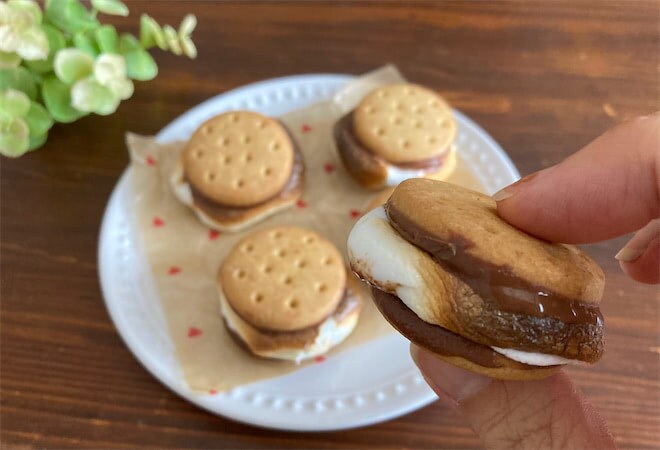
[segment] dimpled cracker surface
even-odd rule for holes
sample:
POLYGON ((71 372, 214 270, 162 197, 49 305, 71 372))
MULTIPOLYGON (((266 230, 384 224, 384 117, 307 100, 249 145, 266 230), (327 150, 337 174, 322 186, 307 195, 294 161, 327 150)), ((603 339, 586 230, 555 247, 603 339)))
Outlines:
POLYGON ((285 331, 299 330, 319 323, 328 317, 336 308, 343 296, 346 285, 346 271, 342 256, 333 244, 316 233, 300 227, 279 227, 264 230, 248 236, 238 243, 226 258, 219 273, 226 298, 234 310, 245 320, 259 328, 270 330, 285 331))
POLYGON ((244 207, 260 203, 273 197, 283 189, 290 177, 294 160, 294 151, 292 142, 283 126, 276 121, 251 111, 235 111, 219 115, 202 124, 193 135, 183 153, 183 164, 186 177, 195 188, 208 198, 223 205, 244 207))
POLYGON ((542 241, 523 232, 508 224, 497 214, 496 203, 491 197, 450 183, 425 179, 413 179, 402 182, 394 191, 387 202, 391 218, 393 208, 400 215, 415 223, 416 227, 439 241, 464 242, 466 246, 465 252, 471 257, 490 265, 506 268, 513 274, 523 280, 572 300, 596 304, 600 302, 604 286, 604 275, 601 268, 577 247, 542 241))
POLYGON ((399 84, 382 87, 373 91, 354 110, 354 131, 361 143, 375 153, 393 163, 414 162, 433 158, 442 154, 454 140, 456 133, 456 124, 449 106, 438 94, 421 86, 410 84, 399 84))

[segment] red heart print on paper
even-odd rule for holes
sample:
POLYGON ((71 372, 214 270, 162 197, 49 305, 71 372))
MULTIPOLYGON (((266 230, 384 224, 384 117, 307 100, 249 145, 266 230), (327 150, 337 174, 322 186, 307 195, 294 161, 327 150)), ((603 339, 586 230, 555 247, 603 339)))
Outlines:
POLYGON ((300 199, 296 202, 296 207, 300 209, 303 209, 307 207, 308 206, 306 202, 304 200, 300 199))
POLYGON ((323 356, 318 356, 314 358, 314 361, 317 363, 321 363, 325 361, 327 359, 323 356))
POLYGON ((356 219, 360 217, 361 216, 361 212, 360 211, 355 209, 351 209, 349 213, 350 218, 352 219, 356 219))
POLYGON ((335 171, 335 167, 334 164, 330 163, 327 163, 324 165, 324 169, 326 173, 330 174, 334 172, 335 171))
POLYGON ((209 229, 208 234, 209 241, 210 240, 214 240, 218 238, 220 236, 221 232, 217 230, 211 229, 209 229))
POLYGON ((168 275, 175 275, 181 272, 181 268, 180 268, 177 266, 171 266, 168 271, 168 275))
POLYGON ((303 124, 302 127, 302 131, 303 133, 307 133, 311 131, 312 129, 312 127, 311 126, 307 124, 303 124))
POLYGON ((210 395, 215 395, 219 392, 215 389, 210 389, 209 392, 210 395))
POLYGON ((154 217, 152 222, 154 227, 158 228, 164 226, 165 224, 165 223, 162 219, 158 217, 154 217))
POLYGON ((190 327, 189 327, 187 336, 190 338, 193 338, 201 335, 202 334, 202 330, 193 326, 192 326, 190 327))
POLYGON ((156 161, 151 155, 147 155, 146 159, 145 160, 147 164, 147 165, 151 166, 155 166, 156 165, 156 161))

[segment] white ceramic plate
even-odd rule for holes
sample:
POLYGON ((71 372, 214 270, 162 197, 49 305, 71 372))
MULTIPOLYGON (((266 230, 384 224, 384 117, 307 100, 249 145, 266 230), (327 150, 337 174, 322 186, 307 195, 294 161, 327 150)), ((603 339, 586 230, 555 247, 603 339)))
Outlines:
MULTIPOLYGON (((271 428, 306 431, 343 429, 371 424, 397 417, 426 405, 437 398, 424 382, 409 356, 407 340, 397 334, 391 335, 283 377, 243 386, 222 394, 206 395, 190 392, 182 378, 146 257, 142 252, 132 204, 133 191, 128 169, 120 179, 107 206, 100 234, 99 251, 99 268, 101 284, 107 307, 117 329, 127 345, 141 363, 159 380, 182 397, 211 412, 243 422, 271 428)), ((250 109, 274 116, 329 98, 352 77, 341 75, 303 75, 269 80, 249 85, 215 97, 190 110, 161 130, 157 138, 163 142, 187 138, 202 121, 225 110, 250 109)), ((458 146, 460 155, 468 162, 489 193, 493 192, 519 178, 519 174, 507 156, 489 135, 464 115, 456 111, 458 123, 458 146)))

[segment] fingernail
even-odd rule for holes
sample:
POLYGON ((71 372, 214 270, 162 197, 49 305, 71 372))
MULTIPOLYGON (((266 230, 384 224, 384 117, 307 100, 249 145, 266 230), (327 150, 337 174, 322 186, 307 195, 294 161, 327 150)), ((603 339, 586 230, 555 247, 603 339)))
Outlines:
POLYGON ((447 363, 436 357, 431 353, 412 344, 410 348, 411 355, 415 363, 422 373, 426 381, 433 390, 439 394, 443 394, 455 403, 458 403, 471 397, 476 394, 493 381, 490 378, 470 372, 447 363))
POLYGON ((527 176, 504 188, 492 195, 492 198, 497 202, 507 199, 513 196, 516 192, 521 184, 529 182, 547 169, 543 169, 545 170, 535 172, 527 176))
POLYGON ((497 192, 491 197, 497 202, 504 200, 511 197, 513 194, 512 189, 510 189, 512 186, 505 188, 497 192))
POLYGON ((615 259, 625 262, 633 262, 646 252, 650 246, 652 242, 660 236, 660 219, 655 219, 648 223, 645 227, 638 231, 624 247, 615 255, 615 259))

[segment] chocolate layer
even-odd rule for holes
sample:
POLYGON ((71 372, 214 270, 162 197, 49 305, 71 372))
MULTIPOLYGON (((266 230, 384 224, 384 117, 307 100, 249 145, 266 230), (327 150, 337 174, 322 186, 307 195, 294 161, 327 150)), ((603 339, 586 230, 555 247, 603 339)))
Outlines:
POLYGON ((561 296, 545 286, 538 286, 516 277, 508 266, 497 266, 471 256, 466 251, 473 243, 460 236, 454 236, 448 240, 434 236, 419 227, 415 222, 388 203, 385 208, 391 225, 407 241, 429 253, 442 268, 462 281, 475 293, 468 301, 452 302, 457 319, 472 339, 487 345, 553 354, 592 362, 600 358, 603 351, 603 320, 598 306, 580 302, 561 296))
POLYGON ((397 297, 372 287, 372 297, 378 309, 394 328, 417 345, 439 355, 460 357, 483 367, 492 368, 506 367, 525 370, 538 369, 538 367, 517 362, 506 357, 496 352, 488 346, 471 341, 440 326, 428 323, 422 320, 397 297))
POLYGON ((555 293, 549 288, 532 284, 515 276, 509 267, 497 266, 470 256, 465 250, 475 244, 458 235, 449 240, 443 240, 426 232, 413 221, 388 203, 385 208, 391 224, 404 239, 427 252, 446 270, 458 277, 471 287, 482 298, 495 300, 503 311, 532 315, 540 318, 553 317, 561 320, 566 323, 581 323, 602 326, 602 317, 597 306, 572 300, 555 293))
POLYGON ((255 209, 267 206, 270 203, 274 203, 278 200, 286 198, 293 194, 296 194, 302 187, 304 168, 301 155, 297 148, 294 150, 294 162, 291 175, 288 182, 279 193, 267 200, 245 207, 228 206, 217 202, 207 197, 198 190, 186 179, 185 181, 189 184, 193 199, 193 204, 210 217, 220 222, 231 221, 229 222, 239 221, 252 213, 255 209))
POLYGON ((360 142, 353 129, 353 113, 351 112, 342 117, 334 126, 334 135, 341 159, 349 173, 361 184, 368 187, 381 187, 387 178, 387 165, 403 170, 422 170, 426 173, 434 173, 439 171, 446 156, 446 152, 435 158, 419 161, 394 164, 373 153, 360 142))

